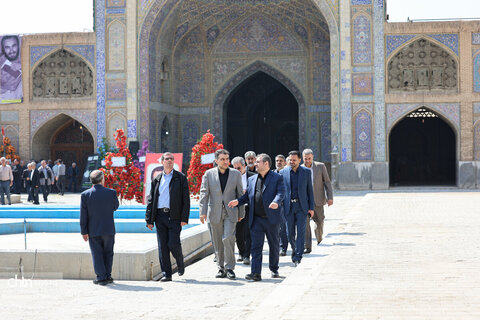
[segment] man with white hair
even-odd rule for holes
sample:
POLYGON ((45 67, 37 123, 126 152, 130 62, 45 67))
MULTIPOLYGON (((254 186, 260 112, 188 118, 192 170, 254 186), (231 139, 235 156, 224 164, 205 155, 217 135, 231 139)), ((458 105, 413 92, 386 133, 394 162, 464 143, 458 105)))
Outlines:
POLYGON ((315 232, 317 240, 317 246, 323 240, 323 229, 325 216, 324 213, 324 205, 328 203, 328 207, 333 204, 333 191, 329 176, 325 165, 321 162, 313 161, 313 151, 310 149, 305 149, 302 153, 304 163, 303 166, 311 170, 313 186, 314 200, 314 213, 313 217, 307 216, 307 222, 305 242, 305 253, 310 253, 312 249, 312 240, 310 223, 310 219, 314 220, 316 225, 315 232))
POLYGON ((256 173, 256 169, 255 165, 256 159, 256 153, 253 151, 247 151, 245 154, 245 159, 248 169, 248 171, 256 173))
POLYGON ((8 204, 9 205, 11 205, 10 188, 13 184, 13 175, 11 167, 8 165, 5 157, 1 157, 3 158, 0 158, 0 199, 1 205, 5 205, 4 193, 5 195, 6 193, 8 204))

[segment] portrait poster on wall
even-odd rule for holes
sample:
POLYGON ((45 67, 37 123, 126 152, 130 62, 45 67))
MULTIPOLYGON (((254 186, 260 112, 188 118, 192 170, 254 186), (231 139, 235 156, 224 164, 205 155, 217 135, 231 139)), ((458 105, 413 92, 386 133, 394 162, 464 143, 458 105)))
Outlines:
POLYGON ((21 103, 23 100, 22 79, 21 56, 20 50, 21 46, 21 37, 14 35, 5 35, 0 37, 0 45, 1 43, 0 52, 0 104, 17 103, 21 103))
MULTIPOLYGON (((162 153, 146 153, 145 165, 144 186, 143 192, 144 190, 143 202, 146 203, 146 196, 150 194, 151 183, 154 178, 163 171, 163 166, 161 163, 161 159, 162 153)), ((174 169, 181 172, 183 157, 183 153, 174 153, 174 169)))

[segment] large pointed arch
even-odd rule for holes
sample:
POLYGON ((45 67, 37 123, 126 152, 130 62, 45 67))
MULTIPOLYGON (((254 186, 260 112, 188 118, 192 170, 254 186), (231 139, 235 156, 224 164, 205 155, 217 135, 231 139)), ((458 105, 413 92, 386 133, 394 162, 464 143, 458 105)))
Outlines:
POLYGON ((303 94, 299 88, 286 76, 282 72, 262 61, 257 61, 245 67, 234 75, 224 84, 222 88, 218 90, 215 96, 211 115, 213 132, 217 136, 225 138, 224 134, 225 130, 224 113, 224 105, 226 100, 235 89, 236 88, 249 77, 258 72, 263 72, 275 79, 288 89, 297 100, 299 112, 299 145, 303 150, 306 137, 306 102, 303 94))
POLYGON ((420 106, 402 117, 397 121, 388 133, 388 150, 390 185, 395 186, 438 185, 455 185, 459 155, 459 136, 456 131, 454 125, 439 113, 428 107, 420 106))
MULTIPOLYGON (((150 57, 155 47, 155 36, 152 36, 152 32, 160 29, 162 25, 168 18, 171 12, 177 8, 184 1, 170 0, 155 0, 150 6, 141 25, 138 39, 139 75, 139 81, 140 85, 138 90, 139 102, 139 113, 140 139, 147 139, 149 134, 148 117, 150 91, 153 85, 149 83, 150 79, 150 73, 155 71, 149 68, 152 57, 150 57)), ((338 115, 340 102, 339 94, 340 58, 339 30, 335 15, 329 5, 323 0, 308 0, 317 7, 321 14, 325 18, 330 34, 330 49, 331 57, 330 61, 331 67, 330 87, 332 112, 332 128, 335 132, 339 130, 339 119, 338 115)), ((333 139, 338 139, 337 135, 332 135, 333 139)), ((338 141, 332 141, 333 144, 338 144, 338 141)))
POLYGON ((71 164, 73 160, 83 169, 82 165, 86 155, 93 153, 95 149, 94 132, 88 129, 84 122, 78 120, 62 112, 44 122, 32 135, 31 154, 31 158, 38 160, 46 159, 50 159, 54 160, 62 157, 55 151, 66 151, 68 155, 63 157, 67 159, 67 164, 71 164), (74 126, 76 130, 69 130, 66 136, 62 136, 62 132, 68 131, 69 126, 74 126), (70 137, 80 137, 78 142, 70 137), (73 131, 78 131, 77 134, 71 135, 73 131))

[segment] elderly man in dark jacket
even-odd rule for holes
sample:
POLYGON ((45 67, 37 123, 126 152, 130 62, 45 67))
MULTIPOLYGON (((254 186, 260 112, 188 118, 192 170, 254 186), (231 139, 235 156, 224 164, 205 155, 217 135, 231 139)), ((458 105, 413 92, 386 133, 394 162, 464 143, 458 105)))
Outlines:
POLYGON ((114 212, 119 208, 119 202, 115 190, 104 187, 104 174, 99 170, 93 170, 90 175, 90 179, 93 185, 90 189, 84 191, 81 195, 81 212, 80 219, 81 233, 84 240, 89 242, 96 277, 93 284, 105 285, 114 281, 111 276, 114 252, 115 229, 114 218, 114 212))

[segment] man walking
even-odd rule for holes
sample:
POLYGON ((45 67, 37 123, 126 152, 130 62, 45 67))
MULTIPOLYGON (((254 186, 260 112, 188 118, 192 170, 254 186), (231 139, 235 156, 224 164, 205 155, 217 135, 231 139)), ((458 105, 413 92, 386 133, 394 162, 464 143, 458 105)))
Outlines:
POLYGON ((14 159, 13 164, 12 170, 13 178, 13 193, 16 194, 21 194, 21 188, 23 169, 21 165, 20 166, 20 162, 18 159, 14 159))
POLYGON ((250 210, 249 226, 251 230, 252 244, 252 256, 251 273, 246 275, 246 280, 261 281, 262 254, 265 236, 269 245, 269 267, 272 278, 278 278, 279 258, 279 233, 280 225, 284 220, 281 212, 285 189, 282 176, 270 170, 272 163, 271 158, 266 154, 259 154, 256 160, 256 169, 258 174, 249 178, 248 191, 240 199, 232 200, 229 204, 229 208, 248 203, 250 210))
POLYGON ((232 280, 236 278, 234 271, 235 265, 234 247, 235 245, 235 231, 236 223, 244 218, 244 207, 236 208, 229 208, 228 203, 232 200, 243 196, 243 190, 241 173, 234 169, 229 169, 229 152, 224 149, 220 149, 215 152, 215 162, 218 167, 207 170, 203 177, 200 192, 200 220, 203 224, 206 220, 211 228, 213 246, 217 257, 217 265, 219 270, 215 277, 222 278, 226 277, 232 280))
POLYGON ((305 242, 305 231, 307 219, 307 214, 314 215, 314 202, 310 170, 300 166, 300 161, 301 157, 299 151, 291 151, 289 154, 289 162, 290 166, 285 167, 281 172, 285 182, 286 191, 284 201, 284 207, 287 220, 287 232, 292 250, 292 262, 297 266, 301 261, 303 255, 305 242))
MULTIPOLYGON (((237 222, 235 233, 237 246, 239 251, 239 256, 236 262, 242 262, 247 265, 251 264, 250 263, 251 243, 251 238, 249 224, 249 210, 247 203, 244 208, 245 212, 245 217, 241 221, 237 222)), ((245 194, 247 190, 248 182, 248 178, 256 174, 254 172, 247 170, 246 161, 241 157, 235 157, 232 161, 233 168, 237 170, 242 174, 242 186, 245 194)))
POLYGON ((90 179, 93 187, 81 193, 81 209, 80 219, 81 233, 84 240, 89 242, 96 279, 92 281, 94 284, 105 285, 114 281, 111 276, 114 252, 115 231, 114 216, 114 211, 118 210, 119 204, 115 190, 109 189, 104 187, 104 176, 102 171, 98 170, 93 170, 90 175, 90 179))
POLYGON ((41 164, 41 165, 39 169, 40 184, 40 188, 43 195, 44 202, 47 202, 50 189, 49 187, 53 184, 53 174, 52 169, 48 166, 46 161, 42 159, 41 164))
POLYGON ((30 180, 32 167, 31 163, 29 163, 28 162, 27 167, 23 172, 22 177, 23 182, 24 180, 24 185, 28 196, 27 201, 29 202, 33 201, 33 197, 31 193, 31 178, 30 180))
POLYGON ((69 185, 68 190, 75 193, 77 192, 77 180, 78 170, 74 161, 71 166, 68 170, 67 173, 69 181, 69 185))
POLYGON ((159 257, 162 274, 160 281, 164 282, 168 281, 172 281, 172 268, 170 254, 176 259, 178 275, 183 276, 185 269, 180 238, 182 227, 188 224, 190 209, 190 198, 187 177, 182 173, 174 170, 174 155, 168 151, 161 156, 161 160, 164 170, 153 179, 151 183, 150 193, 148 198, 145 218, 148 228, 152 231, 155 223, 157 235, 159 257))
POLYGON ((66 177, 66 168, 61 159, 60 158, 57 162, 58 165, 56 178, 57 182, 57 188, 59 192, 59 194, 63 196, 65 191, 66 177))
MULTIPOLYGON (((280 256, 286 256, 286 254, 288 247, 288 241, 287 230, 286 219, 284 216, 285 220, 281 223, 280 230, 280 235, 279 233, 280 239, 280 256)), ((284 168, 286 164, 286 160, 284 155, 280 154, 275 157, 275 165, 276 167, 275 172, 278 173, 284 168)), ((283 209, 281 213, 285 214, 283 209)))
POLYGON ((0 160, 0 199, 1 205, 5 205, 4 193, 5 194, 6 194, 8 205, 11 205, 10 188, 13 184, 14 179, 11 167, 8 165, 5 157, 1 157, 0 160))
POLYGON ((314 158, 312 149, 305 149, 302 153, 304 164, 303 166, 311 170, 313 188, 314 198, 314 213, 313 217, 307 216, 306 234, 305 241, 305 253, 310 253, 312 249, 312 237, 311 232, 310 219, 313 219, 316 225, 315 232, 318 246, 323 238, 323 229, 325 216, 324 213, 324 205, 328 203, 328 206, 333 205, 333 191, 329 176, 325 165, 321 162, 313 161, 314 158))
POLYGON ((32 200, 34 205, 39 205, 39 199, 40 179, 40 174, 38 170, 35 162, 33 162, 29 164, 31 168, 30 175, 31 187, 30 191, 32 200))

